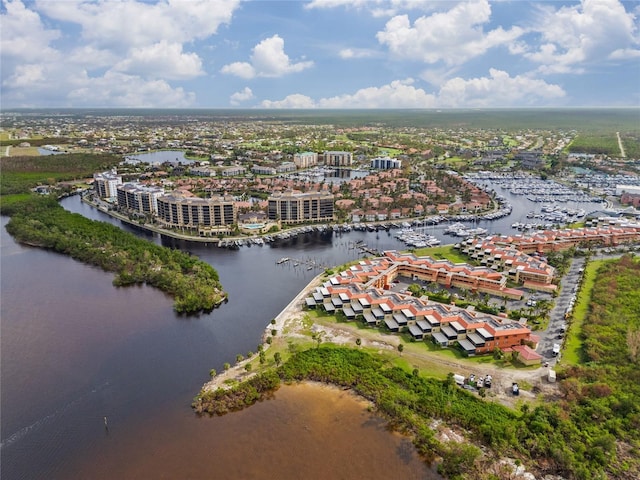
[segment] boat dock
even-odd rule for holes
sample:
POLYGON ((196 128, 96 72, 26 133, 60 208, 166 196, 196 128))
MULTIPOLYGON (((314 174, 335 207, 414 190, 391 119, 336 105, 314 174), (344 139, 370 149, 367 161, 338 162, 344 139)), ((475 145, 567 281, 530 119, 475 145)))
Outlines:
POLYGON ((281 265, 288 264, 294 268, 304 267, 308 270, 317 269, 327 270, 325 269, 331 268, 327 265, 325 265, 316 260, 312 259, 299 259, 287 257, 284 257, 275 262, 277 265, 281 265))

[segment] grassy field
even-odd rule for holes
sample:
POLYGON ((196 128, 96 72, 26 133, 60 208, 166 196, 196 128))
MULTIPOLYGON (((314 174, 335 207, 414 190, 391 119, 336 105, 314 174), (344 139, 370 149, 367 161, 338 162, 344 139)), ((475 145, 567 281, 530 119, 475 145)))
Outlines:
POLYGON ((453 245, 443 245, 443 246, 423 248, 414 250, 414 254, 418 256, 429 256, 435 259, 444 259, 449 260, 454 263, 469 263, 470 261, 469 257, 454 248, 453 245))
POLYGON ((576 153, 601 154, 606 154, 612 156, 620 156, 621 153, 615 133, 610 132, 605 134, 579 134, 569 146, 569 151, 576 153))
POLYGON ((576 303, 573 313, 573 319, 566 338, 562 362, 565 364, 572 365, 577 365, 582 364, 584 360, 582 336, 582 325, 588 314, 588 309, 592 290, 594 286, 598 270, 605 261, 600 260, 589 262, 585 268, 584 279, 576 303))
MULTIPOLYGON (((41 155, 37 147, 9 147, 9 156, 13 157, 20 156, 39 156, 41 155)), ((2 147, 0 150, 2 156, 5 156, 8 147, 2 147)))

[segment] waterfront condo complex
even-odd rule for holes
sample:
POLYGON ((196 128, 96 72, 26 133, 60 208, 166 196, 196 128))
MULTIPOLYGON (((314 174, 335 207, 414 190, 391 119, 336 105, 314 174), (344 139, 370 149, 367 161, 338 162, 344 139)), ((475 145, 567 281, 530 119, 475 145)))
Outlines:
POLYGON ((312 222, 330 222, 334 221, 334 195, 326 192, 318 192, 304 193, 288 191, 288 192, 275 193, 268 198, 268 219, 274 221, 280 220, 284 224, 296 224, 312 222))
MULTIPOLYGON (((417 257, 388 250, 382 257, 362 261, 328 280, 305 300, 308 308, 320 307, 329 313, 342 312, 348 320, 361 320, 370 326, 384 325, 391 332, 407 331, 416 340, 429 339, 443 347, 459 345, 468 355, 488 353, 496 349, 513 351, 525 362, 539 363, 542 357, 534 351, 539 340, 526 325, 504 318, 431 301, 426 297, 417 298, 407 293, 396 292, 389 289, 398 276, 406 276, 413 280, 433 281, 449 286, 469 287, 469 281, 476 282, 480 276, 474 275, 465 264, 457 265, 444 261, 436 261, 428 257, 417 257), (446 263, 452 268, 448 270, 443 267, 446 263)), ((482 282, 499 283, 501 275, 493 273, 496 278, 484 278, 482 282)), ((512 294, 522 293, 514 290, 512 294)))
POLYGON ((207 233, 221 233, 228 234, 236 220, 237 214, 234 201, 231 197, 216 196, 211 198, 187 197, 175 194, 158 197, 158 220, 168 228, 182 228, 197 229, 201 235, 207 233))

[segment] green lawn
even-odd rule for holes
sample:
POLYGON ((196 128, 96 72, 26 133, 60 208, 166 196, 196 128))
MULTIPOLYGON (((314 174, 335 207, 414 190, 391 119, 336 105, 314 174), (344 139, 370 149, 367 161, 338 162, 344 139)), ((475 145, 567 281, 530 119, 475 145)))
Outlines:
POLYGON ((566 338, 563 356, 563 363, 571 365, 577 365, 583 363, 582 342, 582 325, 588 313, 589 304, 591 296, 591 292, 594 286, 598 270, 605 260, 598 260, 596 261, 591 261, 586 265, 583 283, 580 289, 573 313, 573 318, 566 338))
POLYGON ((435 259, 447 259, 454 263, 470 263, 470 258, 453 247, 453 245, 444 245, 442 246, 417 249, 412 252, 418 256, 429 256, 435 259))

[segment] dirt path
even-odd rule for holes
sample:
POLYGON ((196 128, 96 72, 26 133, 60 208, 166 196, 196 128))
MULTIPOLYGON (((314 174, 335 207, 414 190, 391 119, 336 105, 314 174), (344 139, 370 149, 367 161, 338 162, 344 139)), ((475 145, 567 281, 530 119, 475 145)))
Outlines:
POLYGON ((616 132, 619 148, 621 155, 622 158, 626 158, 626 154, 619 132, 616 132))

